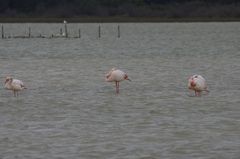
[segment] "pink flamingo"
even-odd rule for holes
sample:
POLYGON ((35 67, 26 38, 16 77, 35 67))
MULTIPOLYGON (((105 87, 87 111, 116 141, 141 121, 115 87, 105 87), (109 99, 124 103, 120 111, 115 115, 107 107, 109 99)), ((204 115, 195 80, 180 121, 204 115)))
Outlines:
POLYGON ((209 90, 207 88, 206 82, 204 78, 200 75, 194 75, 190 77, 188 81, 188 87, 190 90, 194 90, 195 92, 195 96, 201 96, 201 92, 204 91, 209 92, 209 90))
POLYGON ((128 75, 124 72, 118 69, 114 68, 112 68, 106 75, 105 77, 107 78, 105 80, 108 82, 115 82, 116 88, 116 92, 118 95, 119 91, 119 83, 124 80, 128 80, 131 81, 128 77, 128 75))
POLYGON ((13 79, 12 77, 7 76, 5 79, 5 86, 4 84, 5 89, 10 90, 12 90, 14 94, 14 97, 18 96, 18 92, 24 89, 26 89, 26 88, 23 83, 23 82, 17 79, 13 79))

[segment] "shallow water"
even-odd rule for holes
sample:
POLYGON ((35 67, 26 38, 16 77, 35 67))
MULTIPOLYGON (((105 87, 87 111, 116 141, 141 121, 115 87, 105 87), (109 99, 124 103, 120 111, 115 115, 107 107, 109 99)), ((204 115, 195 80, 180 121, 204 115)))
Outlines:
MULTIPOLYGON (((118 24, 101 24, 102 34, 98 39, 98 24, 69 24, 70 36, 75 36, 80 26, 82 35, 80 39, 66 39, 62 38, 52 39, 0 39, 0 65, 2 84, 6 75, 11 75, 23 81, 28 89, 21 92, 18 98, 14 98, 11 92, 1 88, 0 93, 0 158, 6 159, 19 158, 66 158, 71 159, 75 158, 92 159, 100 158, 107 159, 149 159, 168 158, 172 159, 213 158, 229 158, 236 159, 240 157, 240 57, 240 23, 141 23, 129 24, 120 24, 121 32, 121 37, 117 38, 116 28, 118 24), (210 90, 210 94, 200 97, 188 97, 192 93, 187 90, 187 80, 189 76, 196 73, 205 77, 210 90), (125 81, 120 84, 120 94, 116 95, 113 83, 104 82, 104 74, 113 67, 117 67, 127 72, 132 82, 125 81)), ((28 26, 32 26, 32 34, 55 34, 62 25, 58 24, 4 24, 6 35, 15 34, 24 35, 28 26)))

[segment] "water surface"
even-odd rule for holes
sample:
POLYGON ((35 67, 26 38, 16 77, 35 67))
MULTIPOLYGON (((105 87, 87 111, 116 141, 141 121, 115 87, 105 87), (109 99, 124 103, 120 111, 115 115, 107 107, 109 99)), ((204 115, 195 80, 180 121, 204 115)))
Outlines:
MULTIPOLYGON (((6 159, 19 158, 51 158, 55 159, 66 158, 73 159, 77 158, 90 159, 100 158, 105 159, 156 159, 161 158, 178 159, 199 158, 203 159, 222 158, 229 158, 236 159, 240 157, 240 87, 240 23, 148 23, 126 24, 120 24, 121 32, 121 37, 117 39, 117 24, 101 24, 102 38, 98 38, 98 24, 69 24, 70 36, 77 36, 79 27, 81 30, 81 38, 31 39, 0 39, 0 67, 2 84, 6 75, 11 75, 19 79, 23 80, 28 89, 20 93, 19 98, 14 98, 11 92, 1 88, 0 93, 0 158, 6 159), (206 78, 210 90, 210 94, 200 97, 189 97, 189 92, 186 86, 188 77, 196 73, 200 74, 206 78), (127 72, 132 82, 125 81, 120 84, 120 94, 116 96, 114 84, 104 82, 104 74, 113 67, 117 67, 127 72)), ((57 34, 62 24, 4 24, 6 35, 22 35, 27 34, 27 28, 31 26, 33 35, 46 35, 57 34)))

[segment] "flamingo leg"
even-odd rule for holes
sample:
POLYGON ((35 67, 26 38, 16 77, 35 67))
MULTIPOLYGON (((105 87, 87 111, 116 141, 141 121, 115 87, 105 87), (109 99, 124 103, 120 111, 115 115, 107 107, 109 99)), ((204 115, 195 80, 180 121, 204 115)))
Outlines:
POLYGON ((118 94, 119 92, 119 82, 117 82, 118 94))
POLYGON ((199 91, 195 91, 195 95, 199 97, 201 96, 201 92, 199 91))
POLYGON ((16 97, 16 91, 14 90, 13 89, 14 97, 16 97))
POLYGON ((116 80, 115 84, 116 88, 116 92, 118 95, 118 84, 116 80))
POLYGON ((201 96, 201 92, 198 92, 198 96, 201 96))

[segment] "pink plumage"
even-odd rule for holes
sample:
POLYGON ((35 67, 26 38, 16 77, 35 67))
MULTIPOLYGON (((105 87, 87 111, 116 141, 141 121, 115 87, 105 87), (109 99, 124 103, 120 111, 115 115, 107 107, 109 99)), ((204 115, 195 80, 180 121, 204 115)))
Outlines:
POLYGON ((104 79, 108 82, 115 82, 116 88, 116 92, 118 95, 119 91, 119 83, 122 81, 127 80, 131 81, 128 77, 128 75, 124 72, 118 69, 114 68, 113 68, 105 75, 106 79, 104 79))
POLYGON ((190 77, 188 81, 188 87, 189 89, 194 91, 195 92, 195 96, 200 96, 202 91, 204 91, 209 92, 207 88, 206 81, 201 75, 194 75, 190 77))
POLYGON ((14 79, 11 77, 7 76, 5 79, 5 86, 4 84, 5 89, 10 90, 14 91, 13 92, 15 97, 18 96, 18 92, 24 89, 26 89, 26 88, 21 80, 15 79, 14 79))

